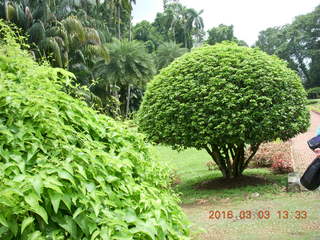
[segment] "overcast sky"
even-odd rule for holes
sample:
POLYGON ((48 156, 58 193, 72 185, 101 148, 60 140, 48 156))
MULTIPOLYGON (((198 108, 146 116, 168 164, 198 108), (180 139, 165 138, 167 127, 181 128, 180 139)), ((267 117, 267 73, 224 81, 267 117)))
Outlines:
MULTIPOLYGON (((316 6, 320 4, 319 0, 215 0, 180 0, 180 3, 190 8, 193 8, 199 11, 203 8, 204 12, 201 16, 203 17, 206 30, 219 25, 219 24, 234 25, 234 33, 237 38, 246 41, 250 46, 257 40, 259 32, 269 27, 284 25, 284 24, 291 23, 295 16, 307 13, 313 11, 316 6)), ((162 0, 136 0, 137 4, 133 6, 133 22, 136 23, 144 20, 153 21, 157 12, 163 12, 163 5, 162 0)))

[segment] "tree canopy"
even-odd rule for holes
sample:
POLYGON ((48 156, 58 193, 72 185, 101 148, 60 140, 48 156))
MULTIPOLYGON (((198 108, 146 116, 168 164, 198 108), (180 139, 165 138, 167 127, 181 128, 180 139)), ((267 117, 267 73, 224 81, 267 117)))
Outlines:
POLYGON ((240 40, 237 39, 234 35, 233 25, 228 26, 228 25, 221 24, 217 27, 214 27, 209 30, 208 31, 208 38, 206 42, 211 45, 225 41, 232 41, 237 43, 242 46, 247 46, 247 45, 244 41, 240 40))
POLYGON ((274 54, 287 61, 290 67, 298 72, 301 77, 306 88, 320 86, 320 76, 319 74, 320 70, 319 35, 320 6, 310 13, 296 17, 294 21, 290 24, 278 27, 269 28, 263 31, 261 31, 258 39, 255 45, 270 54, 274 54))
POLYGON ((177 148, 184 148, 193 147, 207 150, 219 167, 224 177, 239 176, 247 166, 261 143, 279 139, 286 140, 307 129, 309 122, 309 114, 305 107, 306 101, 306 94, 299 78, 293 71, 287 68, 286 63, 274 56, 270 56, 260 50, 237 46, 235 43, 224 43, 211 46, 204 46, 182 56, 160 72, 148 85, 138 116, 140 130, 146 133, 150 141, 161 143, 177 148), (252 155, 245 159, 244 150, 246 146, 251 146, 252 155))

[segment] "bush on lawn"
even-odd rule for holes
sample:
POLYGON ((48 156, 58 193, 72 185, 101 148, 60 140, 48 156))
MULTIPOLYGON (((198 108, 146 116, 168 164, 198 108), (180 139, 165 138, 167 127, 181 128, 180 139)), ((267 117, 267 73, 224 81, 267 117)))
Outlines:
MULTIPOLYGON (((275 142, 263 143, 259 148, 259 149, 253 158, 250 164, 250 167, 262 168, 265 167, 271 167, 275 160, 279 158, 278 156, 281 155, 286 159, 291 162, 291 145, 290 141, 283 142, 273 141, 275 142)), ((246 153, 247 156, 251 154, 248 150, 246 153)))
POLYGON ((262 143, 272 141, 276 139, 286 140, 301 132, 306 131, 309 124, 309 113, 306 108, 306 93, 297 74, 288 68, 285 62, 275 56, 271 56, 257 49, 237 46, 236 44, 227 42, 210 46, 200 47, 182 56, 160 72, 148 85, 138 115, 139 127, 141 131, 145 132, 151 142, 162 143, 177 148, 185 148, 194 147, 198 149, 205 149, 216 163, 225 178, 240 176, 262 143), (245 158, 245 147, 250 145, 251 155, 245 158))
POLYGON ((274 173, 288 173, 293 172, 292 160, 290 156, 287 155, 283 152, 278 152, 272 156, 272 163, 273 161, 271 168, 274 173))
POLYGON ((0 239, 35 239, 39 240, 44 239, 60 240, 69 239, 103 240, 112 239, 139 239, 143 240, 154 239, 187 239, 189 234, 186 221, 180 208, 177 204, 178 198, 170 189, 169 173, 151 159, 148 149, 141 136, 109 118, 98 114, 86 106, 84 102, 73 98, 60 90, 73 79, 73 75, 62 69, 52 68, 46 65, 37 65, 26 52, 21 50, 10 28, 0 21, 0 184, 0 239))

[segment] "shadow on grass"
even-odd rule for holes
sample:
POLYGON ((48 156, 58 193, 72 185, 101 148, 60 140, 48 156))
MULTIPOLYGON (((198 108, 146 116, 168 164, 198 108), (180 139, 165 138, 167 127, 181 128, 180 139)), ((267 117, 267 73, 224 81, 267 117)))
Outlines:
POLYGON ((242 177, 231 179, 223 179, 219 171, 214 171, 210 173, 203 171, 198 171, 198 177, 194 172, 193 177, 186 178, 182 176, 182 182, 175 187, 175 190, 180 193, 180 196, 183 204, 190 204, 200 199, 206 199, 210 201, 212 199, 224 199, 229 198, 235 201, 248 199, 246 196, 259 192, 259 196, 265 199, 271 199, 280 193, 286 192, 287 180, 287 174, 274 174, 268 169, 247 169, 242 177))
POLYGON ((265 176, 253 175, 249 176, 241 176, 234 178, 227 179, 220 177, 206 181, 194 185, 195 188, 200 190, 229 189, 233 189, 242 187, 253 186, 257 186, 262 185, 262 186, 276 183, 276 181, 271 179, 269 179, 265 176))

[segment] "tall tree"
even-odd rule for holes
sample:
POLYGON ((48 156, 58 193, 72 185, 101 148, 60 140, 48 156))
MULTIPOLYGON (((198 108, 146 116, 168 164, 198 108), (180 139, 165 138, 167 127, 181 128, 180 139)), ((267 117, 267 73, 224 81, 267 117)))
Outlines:
POLYGON ((173 41, 173 42, 182 44, 182 46, 191 49, 192 49, 195 38, 199 39, 202 35, 203 29, 204 28, 203 21, 201 15, 203 11, 198 12, 194 9, 188 8, 179 3, 171 3, 166 5, 163 13, 158 13, 155 20, 153 24, 158 32, 164 36, 167 42, 173 41))
POLYGON ((121 109, 122 115, 127 117, 131 110, 130 103, 132 96, 132 89, 138 88, 143 89, 147 81, 152 77, 155 72, 155 68, 152 56, 148 54, 143 43, 137 41, 119 40, 115 39, 113 42, 106 45, 109 51, 110 57, 110 63, 104 66, 104 68, 100 68, 95 71, 96 76, 100 83, 100 87, 105 89, 115 96, 118 96, 121 103, 121 109))
POLYGON ((320 38, 319 40, 320 32, 319 28, 320 16, 320 6, 317 6, 313 12, 296 17, 292 23, 281 27, 270 28, 260 32, 259 38, 255 45, 270 54, 275 54, 288 62, 289 66, 300 74, 300 75, 306 88, 320 86, 320 38))
POLYGON ((243 40, 239 40, 234 36, 233 25, 227 25, 221 24, 218 27, 214 27, 209 30, 208 31, 208 38, 207 43, 211 45, 222 42, 223 41, 231 41, 235 42, 239 45, 243 46, 247 46, 247 45, 243 40))
POLYGON ((150 53, 157 49, 161 42, 164 42, 164 38, 156 29, 152 24, 145 20, 138 23, 134 26, 133 27, 133 39, 145 42, 145 44, 149 52, 150 53))
POLYGON ((158 70, 162 69, 164 67, 168 66, 172 61, 178 57, 182 56, 184 53, 188 52, 188 49, 186 48, 182 48, 180 44, 177 44, 173 42, 163 42, 159 47, 156 52, 156 61, 158 70))

